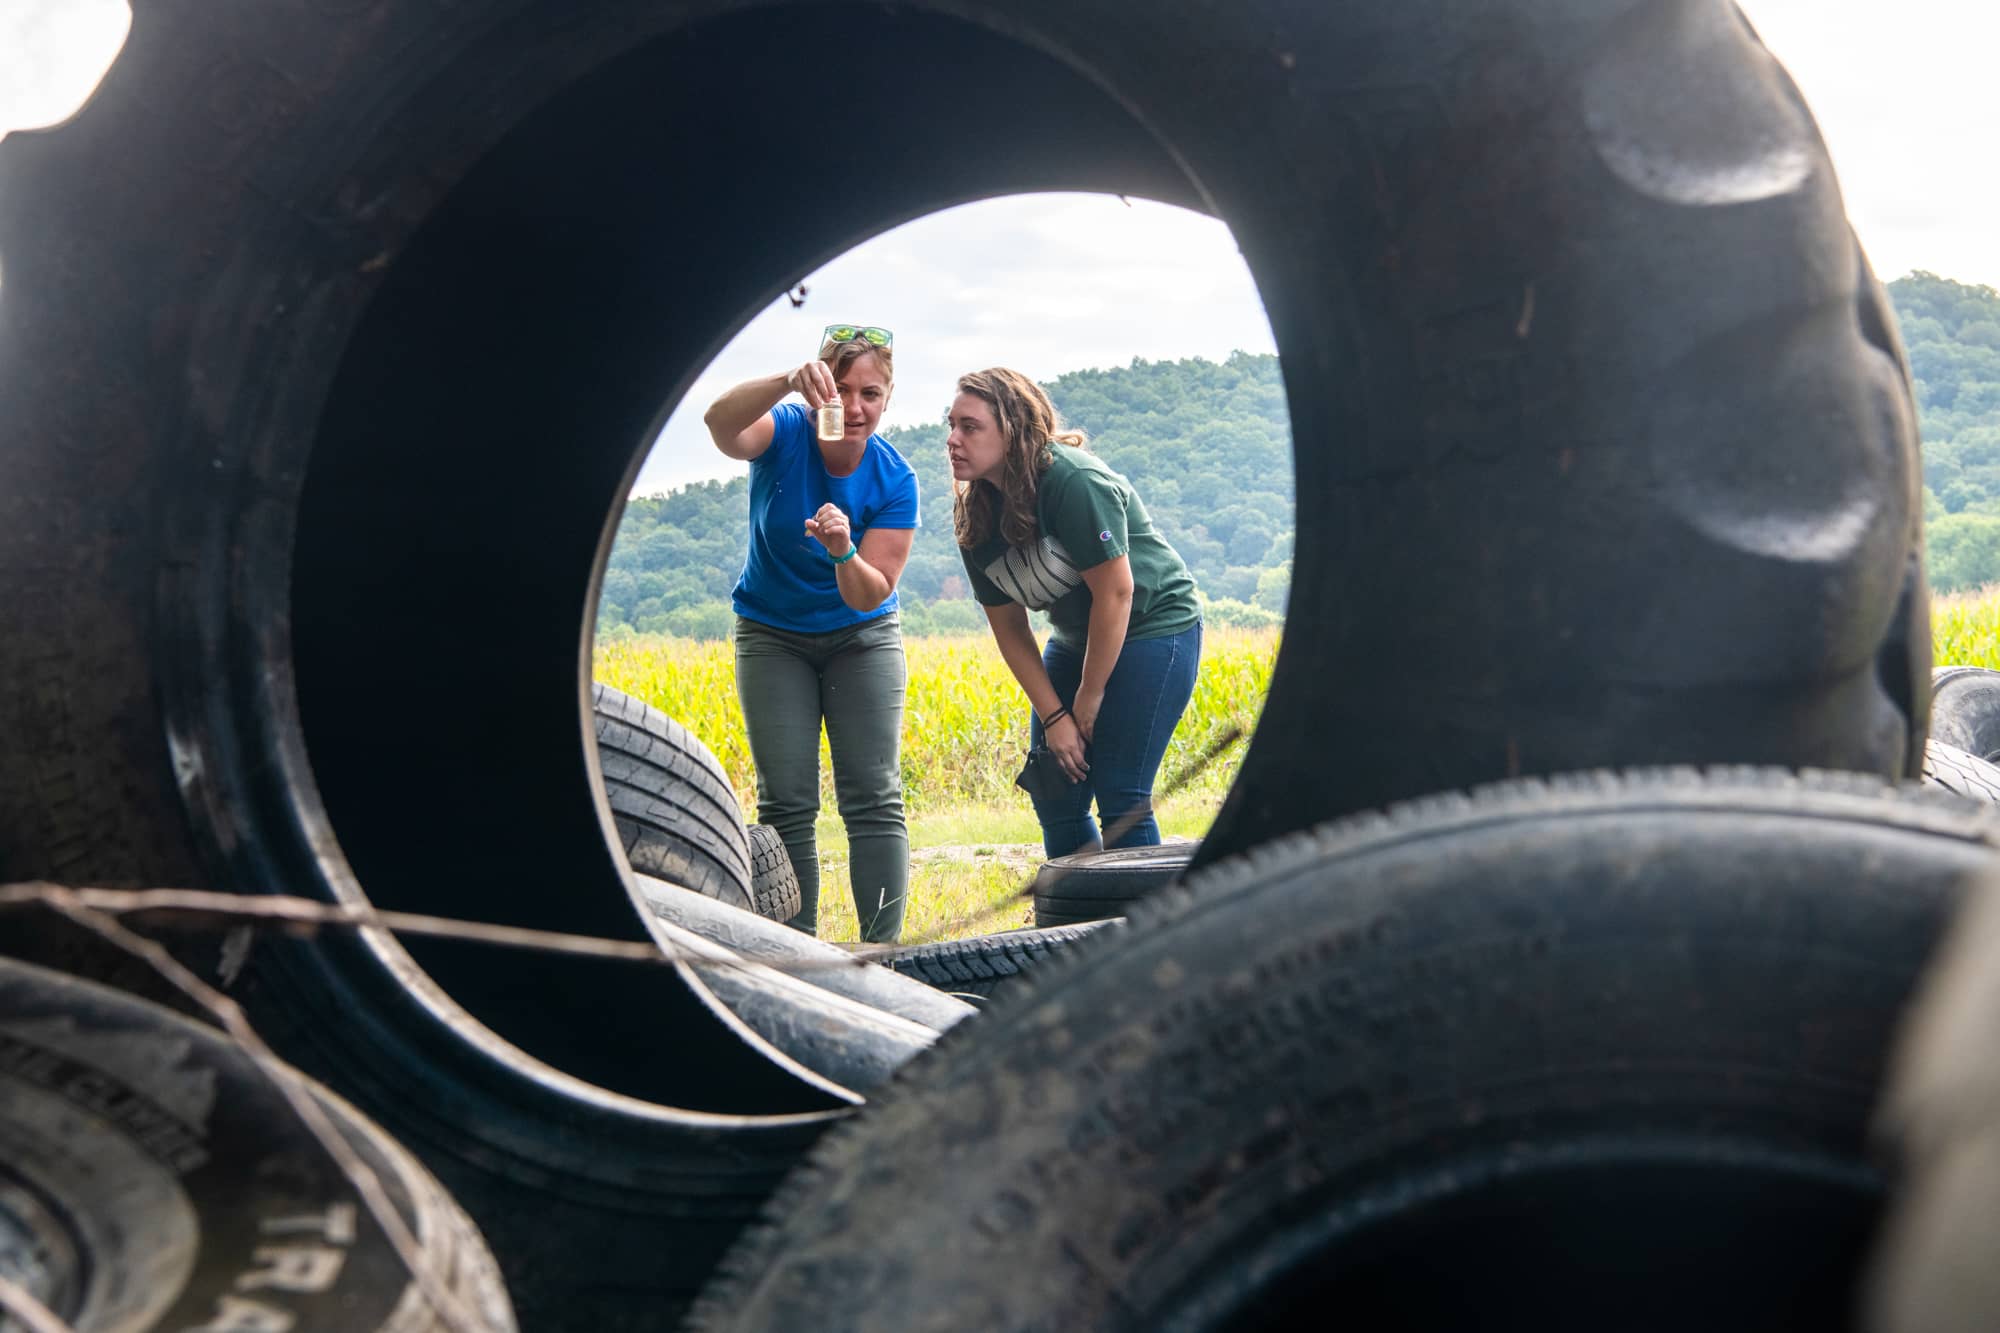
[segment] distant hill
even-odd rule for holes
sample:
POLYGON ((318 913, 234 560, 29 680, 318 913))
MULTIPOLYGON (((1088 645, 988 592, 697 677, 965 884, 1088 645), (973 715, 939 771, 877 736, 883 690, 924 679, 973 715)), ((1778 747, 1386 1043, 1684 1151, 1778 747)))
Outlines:
POLYGON ((1918 271, 1889 285, 1912 366, 1924 443, 1924 471, 1929 573, 1935 589, 1949 593, 2000 580, 2000 292, 1989 286, 1963 284, 1918 271))
MULTIPOLYGON (((1281 616, 1289 583, 1295 517, 1289 422, 1276 356, 1239 353, 1220 363, 1197 359, 1133 363, 1120 369, 1072 371, 1046 385, 1066 421, 1091 435, 1093 449, 1134 482, 1159 528, 1188 561, 1207 600, 1211 623, 1273 623, 1281 616)), ((1912 365, 1924 444, 1924 494, 1931 579, 1936 590, 1948 592, 2000 581, 2000 292, 1918 271, 1888 285, 1912 365)), ((722 637, 733 621, 727 603, 746 552, 747 479, 738 477, 631 502, 615 542, 600 604, 599 633, 672 632, 699 638, 722 637)), ((911 633, 984 627, 983 617, 967 595, 951 527, 951 488, 940 426, 894 428, 885 435, 919 471, 924 523, 901 584, 905 626, 911 633)))

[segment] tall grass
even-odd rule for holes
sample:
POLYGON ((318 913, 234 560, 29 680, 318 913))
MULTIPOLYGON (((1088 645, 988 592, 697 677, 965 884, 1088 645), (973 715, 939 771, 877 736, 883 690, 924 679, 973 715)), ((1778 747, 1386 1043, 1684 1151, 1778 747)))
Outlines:
MULTIPOLYGON (((913 816, 959 807, 1026 802, 1012 784, 1028 744, 1027 703, 989 638, 981 634, 906 639, 909 674, 902 759, 906 802, 913 816)), ((731 645, 658 636, 637 636, 597 646, 594 678, 654 705, 691 729, 716 754, 749 812, 755 806, 755 779, 735 688, 731 645)), ((1232 726, 1249 735, 1262 705, 1278 643, 1277 630, 1206 629, 1203 658, 1192 701, 1172 739, 1162 770, 1163 783, 1181 772, 1232 726)), ((1221 797, 1235 772, 1240 744, 1187 785, 1185 795, 1221 797)), ((831 770, 822 736, 822 807, 833 807, 831 770)))

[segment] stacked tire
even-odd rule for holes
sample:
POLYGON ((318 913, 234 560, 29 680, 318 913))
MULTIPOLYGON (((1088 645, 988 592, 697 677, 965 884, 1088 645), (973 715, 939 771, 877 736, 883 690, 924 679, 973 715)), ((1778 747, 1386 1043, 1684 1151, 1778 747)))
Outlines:
POLYGON ((599 682, 592 686, 594 729, 600 766, 619 841, 634 872, 782 922, 795 917, 803 905, 796 873, 776 831, 766 824, 745 827, 732 784, 714 754, 683 725, 651 705, 599 682))
MULTIPOLYGON (((1631 765, 1772 764, 1913 777, 1923 757, 1929 662, 1909 381, 1885 298, 1846 226, 1828 161, 1798 94, 1729 4, 1412 3, 1360 11, 1247 0, 1137 30, 1113 0, 998 0, 788 9, 783 48, 841 51, 846 83, 871 89, 872 186, 786 210, 741 182, 793 176, 799 127, 825 123, 824 89, 771 76, 772 16, 721 0, 630 6, 153 0, 93 102, 61 128, 0 143, 0 879, 286 893, 638 943, 669 934, 636 900, 581 673, 609 526, 662 406, 744 318, 818 262, 907 218, 992 194, 1089 188, 1205 207, 1228 222, 1259 285, 1286 372, 1302 508, 1286 639, 1238 782, 1179 887, 921 1055, 773 1208, 873 1217, 910 1187, 864 1169, 922 1105, 945 1113, 910 1139, 925 1195, 961 1199, 919 1269, 904 1268, 908 1229, 825 1231, 743 1292, 742 1318, 843 1276, 821 1324, 859 1324, 907 1289, 898 1324, 959 1283, 953 1326, 1263 1308, 1287 1264, 1201 1266, 1281 1189, 1326 1220, 1445 1181, 1399 1126, 1430 1125, 1488 1179, 1513 1169, 1486 1135, 1522 1127, 1540 1170, 1649 1140, 1711 1181, 1741 1169, 1814 1217, 1783 1279, 1843 1258, 1873 1199, 1854 1142, 1881 1043, 1955 882, 1988 854, 1981 833, 1869 787, 1770 797, 1780 780, 1678 779, 1510 816, 1483 842, 1448 815, 1377 844, 1307 829, 1484 782, 1631 765), (1739 800, 1782 826, 1838 827, 1843 850, 1918 887, 1785 868, 1713 831, 1739 800), (1635 1117, 1604 1081, 1491 1037, 1494 1012, 1633 1068, 1660 1115, 1635 1117), (1590 825, 1736 847, 1620 880, 1590 825), (1144 1186, 1078 1202, 1045 1146, 1063 1132, 1092 1180, 1144 1186), (1522 1092, 1469 1097, 1446 1076, 1461 1057, 1522 1092), (1216 1105, 1237 1108, 1221 1164, 1176 1147, 1210 1139, 1216 1105), (1757 1014, 1751 964, 1803 983, 1757 1014), (1038 1086, 1030 1057, 1047 1057, 1075 1104, 1033 1103, 1038 1086), (1448 845, 1512 886, 1487 908, 1448 845), (1299 1152, 1292 1125, 1337 1129, 1338 1160, 1299 1152), (465 662, 447 690, 415 684, 410 664, 465 662), (1805 1023, 1813 998, 1840 993, 1837 1032, 1805 1023), (1709 999, 1689 978, 1713 956, 1729 985, 1709 999), (1583 911, 1567 928, 1526 880, 1583 911), (1184 1092, 1134 1101, 1169 1066, 1184 1092), (1644 1016, 1678 1020, 1620 1055, 1644 1016), (1682 1057, 1733 1075, 1674 1082, 1682 1057), (1008 98, 963 97, 965 68, 1008 98), (1828 1088, 1799 1106, 1775 1085, 1828 1088)), ((258 939, 245 957, 181 938, 184 962, 220 982, 280 1054, 405 1144, 485 1232, 525 1328, 613 1333, 670 1323, 800 1156, 865 1098, 801 1054, 895 1026, 776 985, 744 988, 755 1023, 718 1001, 699 960, 622 965, 370 933, 258 939)), ((9 940, 19 957, 89 964, 55 924, 9 940)), ((1303 1254, 1327 1240, 1303 1220, 1283 1234, 1303 1254)))
POLYGON ((1104 850, 1052 858, 1037 870, 1033 886, 1034 919, 1038 927, 1060 927, 1123 916, 1139 898, 1159 890, 1183 876, 1199 844, 1179 840, 1154 846, 1104 850))
POLYGON ((1930 729, 1930 737, 1987 762, 2000 761, 2000 670, 1954 665, 1934 669, 1930 729))
POLYGON ((0 1156, 7 1174, 9 1281, 76 1333, 159 1328, 282 1328, 307 1333, 510 1331, 515 1327, 500 1272, 469 1219, 409 1154, 346 1102, 274 1061, 260 1060, 216 1030, 111 989, 15 962, 0 961, 0 1156))
POLYGON ((680 723, 642 701, 598 682, 592 686, 592 708, 599 763, 619 840, 634 872, 666 881, 747 910, 754 910, 752 855, 733 785, 711 751, 680 723))
POLYGON ((759 824, 748 827, 748 840, 751 850, 752 908, 759 915, 776 921, 789 921, 802 911, 802 892, 795 869, 780 835, 773 826, 759 824))
POLYGON ((1952 910, 1993 867, 2000 826, 1984 811, 1943 795, 1846 775, 1740 769, 1592 775, 1502 786, 1330 824, 1213 868, 1137 906, 1127 931, 1097 939, 1014 985, 820 1145, 728 1260, 693 1321, 700 1330, 971 1325, 986 1328, 1321 1327, 1330 1309, 1368 1329, 1843 1328, 1888 1184, 1865 1144, 1900 1016, 1952 910))
POLYGON ((893 970, 958 996, 985 1001, 999 988, 1045 965, 1101 931, 1116 930, 1123 922, 1119 917, 1078 924, 998 932, 961 939, 934 941, 895 950, 883 960, 893 970))

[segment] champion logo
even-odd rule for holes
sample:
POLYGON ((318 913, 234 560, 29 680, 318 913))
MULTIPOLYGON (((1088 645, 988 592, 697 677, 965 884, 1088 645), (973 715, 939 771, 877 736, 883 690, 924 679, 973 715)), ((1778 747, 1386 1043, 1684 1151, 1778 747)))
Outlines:
POLYGON ((1099 533, 1099 540, 1107 542, 1111 540, 1112 535, 1109 530, 1104 530, 1099 533))

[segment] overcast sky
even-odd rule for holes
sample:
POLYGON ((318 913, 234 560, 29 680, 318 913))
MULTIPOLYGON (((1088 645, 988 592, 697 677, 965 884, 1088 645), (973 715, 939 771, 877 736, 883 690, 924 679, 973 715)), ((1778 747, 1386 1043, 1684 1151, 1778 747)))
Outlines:
MULTIPOLYGON (((670 421, 639 479, 640 493, 743 469, 713 452, 698 418, 707 401, 732 382, 798 364, 814 351, 821 326, 838 319, 882 324, 897 332, 897 385, 888 423, 937 421, 957 372, 1002 363, 1046 379, 1070 369, 1122 365, 1134 358, 1225 357, 1233 350, 1273 351, 1258 297, 1226 228, 1217 221, 1158 205, 1071 194, 988 201, 919 220, 857 248, 808 278, 809 299, 796 311, 778 293, 696 384, 670 421)), ((2000 118, 1989 67, 2000 46, 2000 6, 1985 0, 1741 0, 1744 11, 1800 84, 1829 143, 1851 217, 1881 276, 1888 280, 1920 267, 1963 281, 2000 286, 2000 185, 1992 146, 2000 118)), ((69 115, 123 36, 127 18, 122 0, 0 0, 0 130, 45 123, 69 115)))

